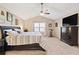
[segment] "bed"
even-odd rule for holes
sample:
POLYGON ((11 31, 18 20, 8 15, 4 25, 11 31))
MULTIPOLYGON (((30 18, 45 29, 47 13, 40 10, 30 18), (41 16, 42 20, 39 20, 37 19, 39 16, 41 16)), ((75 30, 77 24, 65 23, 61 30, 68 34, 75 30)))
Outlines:
POLYGON ((11 31, 9 34, 8 32, 9 36, 6 37, 6 41, 8 42, 8 45, 23 45, 27 44, 40 43, 41 37, 42 36, 41 33, 37 32, 38 33, 34 32, 24 32, 17 34, 19 33, 14 33, 14 35, 11 31))
POLYGON ((45 51, 39 44, 42 36, 43 35, 39 32, 25 32, 21 31, 20 27, 6 26, 1 26, 0 28, 2 28, 2 37, 4 38, 5 42, 6 51, 7 50, 15 50, 13 49, 18 50, 23 50, 28 49, 28 50, 32 49, 36 50, 37 49, 45 51))

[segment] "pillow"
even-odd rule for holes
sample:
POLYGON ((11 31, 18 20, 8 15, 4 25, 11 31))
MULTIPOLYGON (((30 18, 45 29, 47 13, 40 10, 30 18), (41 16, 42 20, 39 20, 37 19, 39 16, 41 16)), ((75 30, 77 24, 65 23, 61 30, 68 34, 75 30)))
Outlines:
POLYGON ((19 32, 17 33, 22 33, 22 30, 20 29, 15 29, 15 31, 19 32))
POLYGON ((14 29, 17 31, 21 31, 21 29, 14 29))
POLYGON ((8 32, 6 33, 8 36, 12 36, 12 32, 8 32))
POLYGON ((12 31, 12 33, 15 37, 18 33, 16 31, 12 31))
POLYGON ((7 29, 9 30, 4 30, 5 34, 4 32, 5 37, 9 35, 9 34, 7 33, 12 31, 12 29, 7 29))
POLYGON ((8 34, 6 35, 13 36, 17 36, 19 34, 15 31, 11 31, 6 33, 8 34))
POLYGON ((13 30, 11 29, 7 29, 9 30, 5 30, 3 31, 9 32, 13 30))

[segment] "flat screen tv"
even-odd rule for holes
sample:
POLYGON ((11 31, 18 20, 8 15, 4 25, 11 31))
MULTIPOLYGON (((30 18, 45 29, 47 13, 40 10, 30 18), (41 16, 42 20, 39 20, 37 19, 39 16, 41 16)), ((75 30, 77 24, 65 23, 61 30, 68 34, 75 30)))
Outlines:
POLYGON ((77 23, 78 21, 78 13, 64 18, 63 19, 63 26, 68 26, 75 25, 79 24, 77 23))

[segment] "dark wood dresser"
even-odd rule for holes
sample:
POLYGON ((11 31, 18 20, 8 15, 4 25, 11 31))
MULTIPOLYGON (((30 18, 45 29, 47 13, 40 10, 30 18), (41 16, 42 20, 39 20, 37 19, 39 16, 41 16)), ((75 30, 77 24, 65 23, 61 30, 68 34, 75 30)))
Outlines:
POLYGON ((66 26, 62 27, 61 28, 61 41, 62 41, 72 46, 78 46, 78 27, 76 26, 71 26, 65 27, 66 26))

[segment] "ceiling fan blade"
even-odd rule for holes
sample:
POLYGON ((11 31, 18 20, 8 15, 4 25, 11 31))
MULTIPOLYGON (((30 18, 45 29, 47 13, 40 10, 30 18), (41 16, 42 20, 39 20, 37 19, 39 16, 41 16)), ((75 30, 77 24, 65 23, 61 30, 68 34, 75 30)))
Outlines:
POLYGON ((51 14, 49 13, 43 13, 46 14, 51 14))

